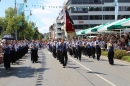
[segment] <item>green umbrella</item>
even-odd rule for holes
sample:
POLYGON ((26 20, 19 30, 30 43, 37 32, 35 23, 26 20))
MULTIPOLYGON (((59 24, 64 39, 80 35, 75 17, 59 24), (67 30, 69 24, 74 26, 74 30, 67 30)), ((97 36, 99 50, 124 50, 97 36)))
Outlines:
POLYGON ((107 28, 108 30, 119 29, 129 28, 130 26, 122 26, 122 23, 129 21, 130 21, 130 18, 126 19, 122 21, 115 23, 115 24, 108 27, 107 28))
POLYGON ((97 26, 92 28, 91 31, 92 32, 97 32, 99 28, 101 28, 111 23, 109 21, 109 23, 97 26))

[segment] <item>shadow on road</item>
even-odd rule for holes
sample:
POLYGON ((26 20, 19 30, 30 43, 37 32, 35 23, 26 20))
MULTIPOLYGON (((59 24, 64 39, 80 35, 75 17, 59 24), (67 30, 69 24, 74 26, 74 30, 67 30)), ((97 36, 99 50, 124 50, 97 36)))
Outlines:
POLYGON ((96 72, 89 72, 91 71, 87 72, 88 73, 96 74, 107 75, 107 74, 96 72))
MULTIPOLYGON (((42 56, 39 56, 38 62, 37 63, 33 63, 33 65, 37 65, 38 63, 42 65, 41 66, 40 68, 36 68, 32 67, 31 63, 29 67, 29 65, 26 66, 25 63, 26 59, 30 59, 30 57, 25 57, 16 62, 16 64, 14 65, 10 65, 12 66, 10 70, 6 71, 4 67, 3 66, 5 65, 1 64, 0 65, 0 78, 5 78, 13 76, 20 78, 28 78, 37 77, 38 76, 37 81, 38 82, 42 82, 43 78, 43 74, 45 70, 49 70, 49 68, 45 68, 46 64, 46 57, 44 53, 43 54, 41 50, 41 52, 42 56), (20 64, 20 68, 19 65, 18 64, 20 64), (38 72, 38 75, 37 74, 38 72)), ((38 84, 40 83, 36 83, 38 84)))
POLYGON ((115 66, 129 66, 129 65, 117 64, 112 65, 115 66))
POLYGON ((67 68, 70 68, 77 69, 81 67, 72 67, 68 66, 67 68))

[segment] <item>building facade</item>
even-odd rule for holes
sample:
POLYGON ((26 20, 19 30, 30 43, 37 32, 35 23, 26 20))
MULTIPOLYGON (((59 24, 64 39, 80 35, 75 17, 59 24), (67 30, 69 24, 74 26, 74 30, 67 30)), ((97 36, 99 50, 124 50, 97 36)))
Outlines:
MULTIPOLYGON (((114 4, 115 6, 114 0, 66 0, 64 4, 68 7, 68 11, 71 17, 74 22, 74 27, 75 31, 77 31, 89 28, 89 27, 93 27, 98 25, 103 24, 110 22, 113 22, 115 19, 115 8, 114 4)), ((118 15, 118 19, 121 19, 130 17, 130 7, 129 3, 130 5, 130 0, 118 0, 119 4, 118 2, 119 8, 118 15)))
POLYGON ((53 25, 55 25, 53 27, 55 32, 54 36, 55 34, 55 38, 62 38, 62 33, 61 26, 62 28, 61 19, 59 19, 59 16, 58 16, 53 25))
POLYGON ((54 24, 50 26, 49 29, 49 39, 54 39, 55 37, 55 35, 54 24))

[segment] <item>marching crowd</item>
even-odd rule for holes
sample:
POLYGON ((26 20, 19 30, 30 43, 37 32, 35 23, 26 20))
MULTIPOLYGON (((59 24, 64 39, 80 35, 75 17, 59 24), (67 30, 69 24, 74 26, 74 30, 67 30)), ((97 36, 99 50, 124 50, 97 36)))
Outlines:
POLYGON ((107 50, 108 52, 108 60, 110 65, 113 65, 114 63, 114 50, 117 49, 124 49, 128 51, 130 50, 130 49, 129 45, 130 46, 128 41, 129 37, 128 34, 123 35, 121 38, 117 35, 113 34, 109 35, 104 35, 100 34, 96 37, 92 38, 87 38, 81 39, 81 38, 69 40, 59 39, 53 39, 48 42, 48 50, 53 53, 52 54, 55 59, 56 57, 58 61, 59 59, 59 61, 63 66, 64 69, 67 64, 68 57, 67 52, 69 52, 69 55, 73 56, 75 58, 79 59, 81 61, 82 54, 88 56, 90 58, 91 56, 94 60, 96 58, 98 62, 100 59, 102 49, 107 50))
POLYGON ((129 34, 124 34, 126 35, 121 36, 121 39, 117 33, 117 35, 113 34, 109 35, 105 34, 106 35, 99 34, 99 35, 93 38, 85 38, 81 39, 80 37, 77 39, 68 40, 62 39, 53 39, 45 43, 41 41, 38 40, 34 41, 27 41, 23 40, 19 41, 12 40, 8 41, 8 40, 4 42, 0 42, 0 58, 3 57, 4 66, 6 69, 7 70, 11 68, 10 63, 14 64, 18 60, 25 56, 26 53, 28 53, 28 49, 31 49, 31 59, 32 63, 37 62, 38 58, 38 53, 37 53, 39 48, 43 48, 47 46, 48 50, 51 52, 52 52, 53 57, 58 59, 63 66, 64 69, 67 64, 68 58, 68 53, 69 51, 69 55, 73 56, 75 58, 79 59, 80 62, 82 58, 82 55, 85 55, 89 57, 90 59, 91 57, 94 59, 96 58, 98 62, 100 60, 100 56, 101 56, 102 49, 108 51, 108 60, 110 65, 113 65, 114 63, 114 59, 113 61, 114 55, 114 50, 117 49, 123 49, 128 51, 129 53, 130 51, 130 43, 128 39, 130 38, 129 34))
POLYGON ((38 49, 39 48, 41 47, 41 42, 37 41, 23 41, 25 40, 17 41, 14 40, 10 41, 8 40, 4 42, 1 42, 0 47, 0 56, 3 57, 4 66, 6 69, 6 70, 10 69, 11 65, 10 67, 10 63, 15 64, 13 63, 17 63, 15 62, 25 56, 26 52, 27 54, 28 52, 29 47, 31 50, 31 61, 34 62, 32 63, 37 62, 38 58, 38 53, 37 55, 38 49))

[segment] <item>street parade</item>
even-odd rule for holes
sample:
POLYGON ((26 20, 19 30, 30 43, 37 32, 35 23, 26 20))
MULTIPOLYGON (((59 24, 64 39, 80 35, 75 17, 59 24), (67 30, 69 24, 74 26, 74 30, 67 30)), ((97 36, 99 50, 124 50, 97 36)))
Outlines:
POLYGON ((0 37, 0 86, 130 86, 130 23, 130 0, 0 0, 0 37))

